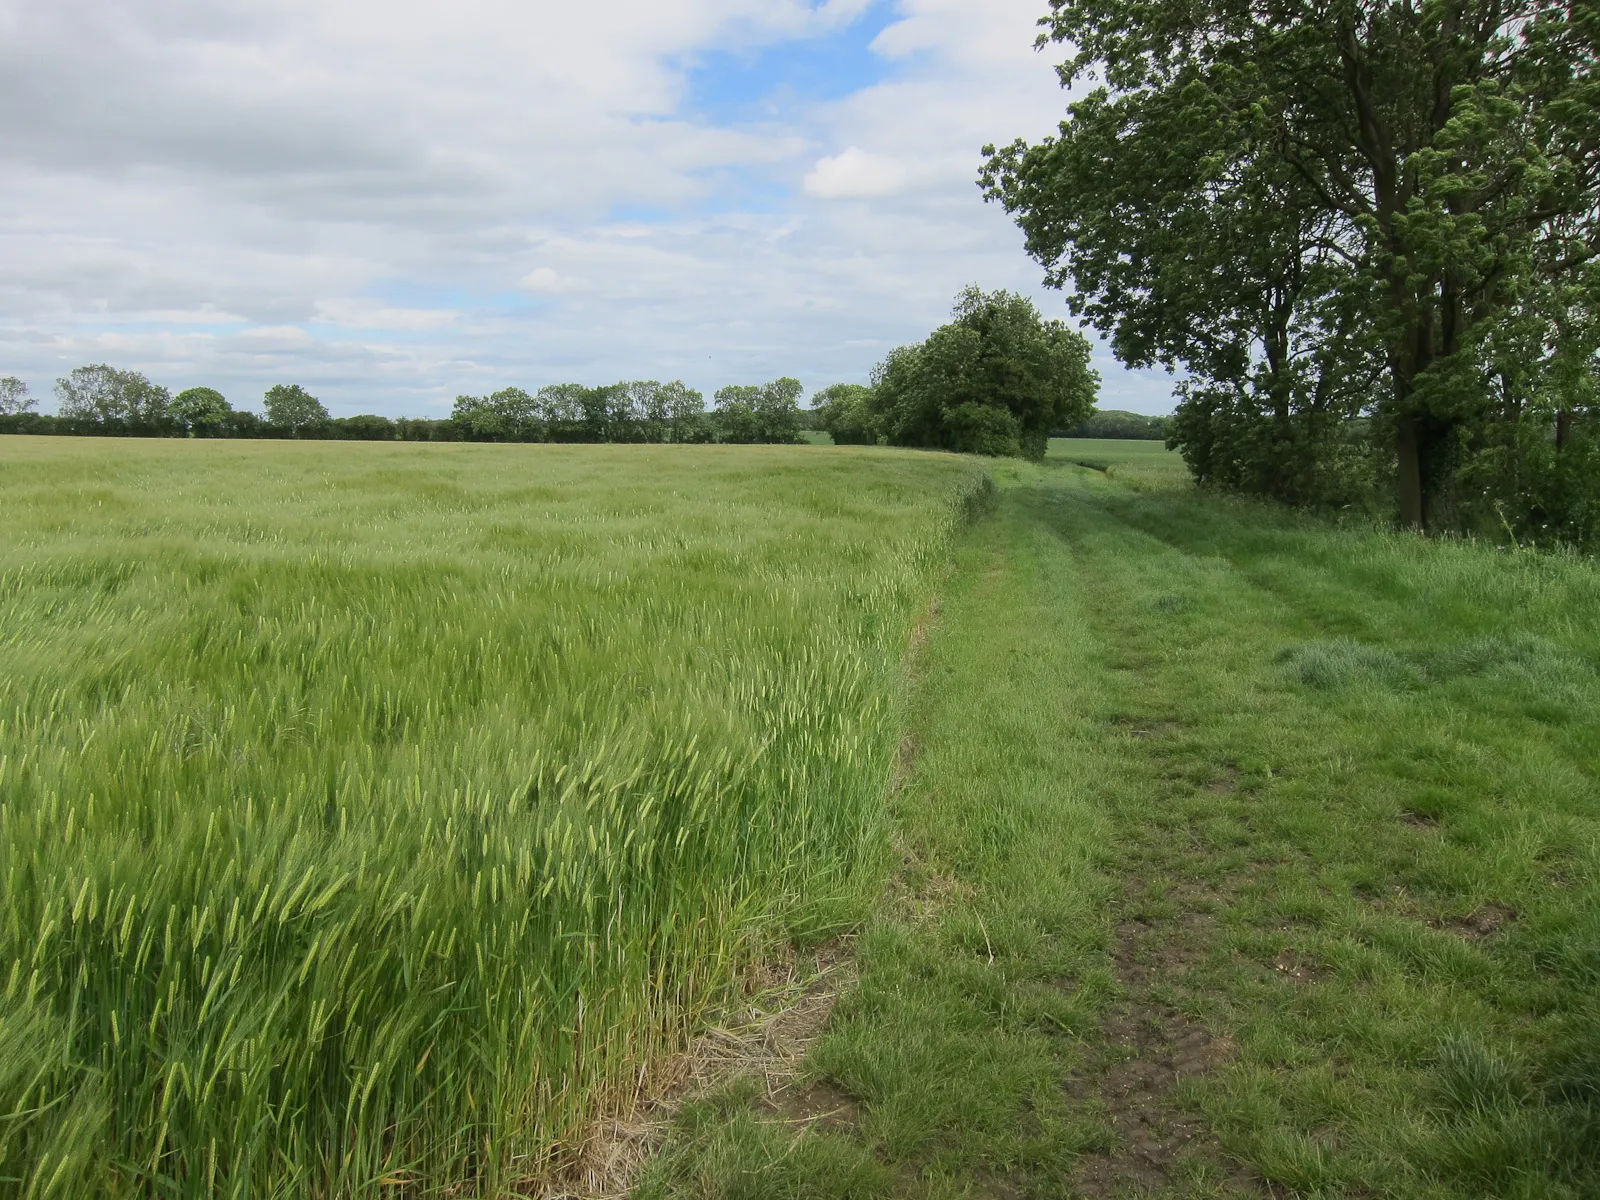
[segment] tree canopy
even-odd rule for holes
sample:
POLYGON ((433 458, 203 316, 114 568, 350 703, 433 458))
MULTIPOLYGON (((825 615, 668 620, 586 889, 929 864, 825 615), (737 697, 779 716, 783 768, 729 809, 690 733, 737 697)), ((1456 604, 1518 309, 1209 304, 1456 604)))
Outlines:
POLYGON ((167 414, 189 434, 204 434, 213 432, 220 428, 233 411, 224 396, 215 389, 201 386, 186 389, 172 399, 167 414))
POLYGON ((879 440, 874 408, 874 394, 871 388, 859 384, 839 383, 820 390, 811 399, 817 427, 829 434, 837 445, 873 445, 879 440))
POLYGON ((1600 12, 1593 4, 1458 0, 1053 0, 1046 39, 1073 46, 1062 82, 1099 84, 1072 105, 1057 137, 987 152, 981 183, 1019 219, 1031 252, 1130 366, 1168 365, 1186 373, 1174 437, 1200 478, 1305 502, 1335 499, 1357 481, 1363 456, 1394 482, 1398 514, 1412 526, 1455 527, 1487 503, 1513 499, 1531 521, 1560 498, 1535 502, 1518 489, 1560 452, 1593 455, 1600 157, 1600 84, 1594 75, 1600 12))
POLYGON ((309 428, 325 424, 330 420, 330 414, 320 401, 298 384, 279 384, 269 388, 264 397, 264 411, 269 423, 297 434, 309 428))
POLYGON ((799 441, 801 421, 798 400, 804 389, 800 381, 791 377, 784 377, 762 385, 730 386, 719 389, 714 396, 714 411, 724 441, 735 443, 791 443, 799 441))
POLYGON ((29 394, 28 386, 21 379, 13 376, 0 377, 0 415, 15 415, 30 412, 37 403, 29 394))
POLYGON ((874 408, 879 431, 890 444, 930 447, 986 454, 1043 457, 1051 431, 1083 420, 1093 409, 1099 376, 1089 366, 1090 348, 1086 339, 1061 321, 1043 319, 1030 299, 1001 290, 989 294, 970 286, 957 299, 950 322, 936 329, 923 343, 896 348, 874 372, 874 408))
POLYGON ((114 369, 104 363, 76 368, 55 384, 58 411, 63 417, 134 426, 156 426, 166 419, 170 395, 166 388, 156 385, 140 372, 114 369))

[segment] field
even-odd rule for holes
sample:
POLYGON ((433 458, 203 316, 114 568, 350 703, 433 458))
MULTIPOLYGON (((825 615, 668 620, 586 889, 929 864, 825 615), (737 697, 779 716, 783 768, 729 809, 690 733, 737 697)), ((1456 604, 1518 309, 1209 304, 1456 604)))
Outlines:
POLYGON ((596 1111, 626 1095, 728 989, 741 966, 779 942, 816 938, 860 918, 880 887, 886 854, 885 793, 897 746, 902 652, 948 561, 949 542, 983 477, 950 456, 764 448, 412 446, 0 439, 0 979, 0 1191, 30 1196, 500 1196, 574 1149, 596 1111))
POLYGON ((1425 1200, 1600 1196, 1600 622, 1600 573, 1593 562, 1327 525, 1268 506, 1201 496, 1162 471, 1159 445, 1057 444, 1044 466, 997 465, 998 508, 961 539, 938 623, 918 660, 906 736, 916 764, 891 802, 901 860, 885 903, 858 940, 860 977, 794 1083, 776 1093, 736 1080, 686 1109, 641 1196, 827 1200, 863 1197, 1402 1197, 1425 1200), (1098 451, 1098 469, 1069 465, 1098 451))
POLYGON ((1137 488, 1180 488, 1186 485, 1188 477, 1182 458, 1177 452, 1168 450, 1163 442, 1148 440, 1088 439, 1052 438, 1048 446, 1047 462, 1071 464, 1100 472, 1129 486, 1137 488))
POLYGON ((1 439, 0 853, 5 855, 0 957, 0 1192, 35 1195, 515 1196, 578 1150, 596 1113, 620 1102, 729 998, 742 966, 850 930, 855 977, 794 1078, 728 1077, 679 1109, 637 1191, 638 1200, 1255 1196, 1574 1199, 1600 1194, 1600 573, 1593 561, 1329 524, 1267 505, 1197 494, 1159 443, 1055 442, 1042 465, 851 448, 224 445, 1 439))

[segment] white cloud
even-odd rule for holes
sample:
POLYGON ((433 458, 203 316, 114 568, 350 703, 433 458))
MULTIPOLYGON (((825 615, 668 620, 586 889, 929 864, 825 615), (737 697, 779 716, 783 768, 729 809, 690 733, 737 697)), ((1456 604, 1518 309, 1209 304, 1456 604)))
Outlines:
POLYGON ((537 268, 522 278, 519 285, 523 290, 534 293, 554 294, 566 290, 568 285, 560 273, 547 265, 537 268))
POLYGON ((513 0, 0 0, 0 374, 23 374, 41 395, 74 362, 109 358, 177 387, 210 381, 244 404, 274 382, 300 379, 338 411, 440 411, 457 392, 565 378, 684 377, 702 387, 793 372, 815 385, 864 377, 885 347, 924 334, 966 282, 1034 291, 1039 276, 1006 214, 983 204, 973 183, 981 144, 1049 133, 1064 109, 1049 58, 1031 50, 1041 0, 615 0, 604 6, 513 0), (861 29, 883 5, 894 18, 874 42, 884 76, 834 100, 782 99, 748 122, 702 117, 689 67, 717 48, 773 49, 861 29))
POLYGON ((891 195, 903 188, 907 177, 906 169, 895 159, 866 153, 856 146, 851 146, 839 155, 818 160, 813 170, 805 177, 803 185, 807 194, 826 199, 867 198, 891 195))

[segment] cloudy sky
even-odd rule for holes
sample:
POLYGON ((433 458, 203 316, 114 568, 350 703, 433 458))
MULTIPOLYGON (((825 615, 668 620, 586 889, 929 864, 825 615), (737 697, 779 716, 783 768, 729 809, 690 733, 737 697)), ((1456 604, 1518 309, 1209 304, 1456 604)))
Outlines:
MULTIPOLYGON (((456 394, 554 382, 679 377, 704 390, 793 373, 810 387, 861 380, 891 346, 925 336, 966 282, 1029 291, 1048 315, 1066 315, 1060 295, 1042 291, 1014 224, 974 186, 981 144, 1047 135, 1064 112, 1051 53, 1031 48, 1043 0, 217 0, 0 0, 0 373, 21 375, 49 409, 52 379, 85 361, 137 368, 173 388, 209 383, 246 408, 273 382, 301 382, 341 414, 444 415, 456 394)), ((1166 412, 1170 389, 1164 376, 1127 374, 1102 352, 1103 406, 1166 412)))

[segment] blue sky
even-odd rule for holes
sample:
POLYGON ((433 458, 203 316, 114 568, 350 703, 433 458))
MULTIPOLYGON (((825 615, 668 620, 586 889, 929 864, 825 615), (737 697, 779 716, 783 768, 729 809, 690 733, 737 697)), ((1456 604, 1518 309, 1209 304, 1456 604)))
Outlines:
POLYGON ((714 48, 688 56, 685 63, 688 91, 682 110, 697 120, 721 126, 793 122, 808 106, 837 101, 886 80, 898 64, 873 50, 872 43, 896 20, 894 6, 881 0, 848 22, 798 38, 714 48))
MULTIPOLYGON (((1049 54, 1031 49, 1042 0, 621 0, 602 8, 539 0, 456 0, 397 7, 379 0, 60 0, 50 6, 0 0, 0 69, 9 86, 0 211, 0 373, 21 375, 48 406, 52 379, 87 361, 136 368, 174 389, 205 382, 250 408, 273 382, 302 382, 338 413, 443 414, 456 394, 559 381, 681 377, 703 390, 792 373, 812 388, 866 377, 890 347, 925 336, 966 283, 1026 291, 1049 316, 1066 316, 1004 213, 983 202, 973 181, 982 143, 1048 134, 1065 109, 1049 54)), ((1102 352, 1103 406, 1167 411, 1170 380, 1123 371, 1102 352)))

